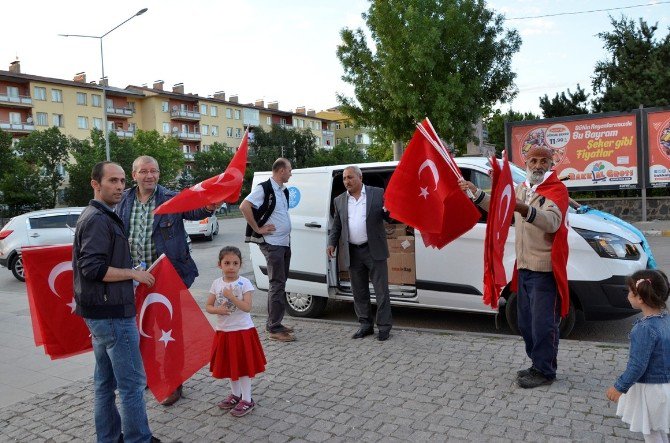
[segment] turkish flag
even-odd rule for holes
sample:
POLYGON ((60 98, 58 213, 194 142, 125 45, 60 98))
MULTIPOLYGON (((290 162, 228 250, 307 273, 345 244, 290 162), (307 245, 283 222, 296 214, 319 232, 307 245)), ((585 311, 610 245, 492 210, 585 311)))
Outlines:
POLYGON ((503 263, 504 249, 515 207, 516 197, 510 167, 506 157, 504 157, 502 169, 495 158, 489 159, 493 169, 491 195, 484 244, 484 288, 483 302, 493 308, 498 308, 498 301, 501 290, 507 284, 507 280, 503 263))
POLYGON ((180 213, 222 202, 236 203, 240 195, 246 167, 248 148, 248 129, 244 135, 239 147, 233 158, 224 172, 201 182, 181 192, 155 209, 154 214, 180 213))
POLYGON ((136 289, 136 304, 138 315, 138 326, 140 334, 140 348, 150 390, 159 402, 163 401, 183 383, 210 361, 211 353, 211 344, 215 334, 214 330, 169 260, 162 254, 149 270, 155 277, 155 284, 151 287, 141 284, 136 289))
POLYGON ((92 350, 90 332, 83 319, 75 313, 76 303, 74 297, 72 269, 72 245, 57 245, 22 248, 22 257, 25 273, 30 312, 36 346, 44 346, 45 353, 53 359, 64 358, 92 350))
POLYGON ((385 205, 392 218, 407 224, 419 230, 425 245, 441 248, 472 228, 480 218, 480 212, 458 185, 460 174, 448 152, 441 153, 435 145, 440 146, 440 142, 427 118, 421 124, 423 130, 417 128, 390 180, 385 192, 385 205))

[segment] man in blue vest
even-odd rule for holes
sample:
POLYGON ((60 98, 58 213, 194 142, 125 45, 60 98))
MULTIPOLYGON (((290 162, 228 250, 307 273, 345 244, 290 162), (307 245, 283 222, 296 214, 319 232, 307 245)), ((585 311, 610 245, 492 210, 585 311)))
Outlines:
POLYGON ((271 178, 257 185, 241 204, 240 209, 247 222, 247 228, 245 241, 258 244, 267 262, 267 273, 269 281, 268 298, 268 315, 266 327, 270 339, 285 342, 294 341, 293 329, 282 324, 286 306, 285 286, 288 277, 291 254, 290 243, 291 222, 288 212, 288 191, 285 186, 292 174, 292 167, 290 161, 284 158, 278 158, 273 165, 271 178))

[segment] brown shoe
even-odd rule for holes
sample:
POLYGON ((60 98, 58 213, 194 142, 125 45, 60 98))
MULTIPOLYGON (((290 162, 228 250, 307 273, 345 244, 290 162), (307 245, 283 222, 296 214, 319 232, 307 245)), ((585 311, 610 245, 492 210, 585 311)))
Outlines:
POLYGON ((161 403, 161 405, 166 406, 170 406, 172 405, 180 399, 182 395, 182 385, 181 385, 161 403))
POLYGON ((294 328, 293 327, 281 325, 279 329, 281 330, 279 331, 290 333, 288 334, 292 334, 294 332, 294 328))
POLYGON ((276 332, 272 333, 272 332, 268 334, 269 339, 284 342, 290 342, 295 341, 295 337, 289 333, 287 332, 281 331, 283 332, 276 332))

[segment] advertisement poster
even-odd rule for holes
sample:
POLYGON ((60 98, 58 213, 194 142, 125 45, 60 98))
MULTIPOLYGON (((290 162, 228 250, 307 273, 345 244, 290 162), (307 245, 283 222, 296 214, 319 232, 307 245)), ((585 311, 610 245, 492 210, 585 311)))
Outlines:
POLYGON ((561 179, 567 178, 564 182, 568 188, 637 188, 639 183, 638 170, 638 152, 637 119, 636 114, 625 114, 607 117, 591 118, 538 121, 528 124, 514 124, 509 128, 512 160, 516 164, 525 169, 525 154, 532 147, 536 145, 548 147, 553 151, 554 167, 561 179))
POLYGON ((670 110, 665 111, 653 112, 647 113, 647 131, 649 151, 649 182, 651 186, 657 187, 670 186, 670 110))

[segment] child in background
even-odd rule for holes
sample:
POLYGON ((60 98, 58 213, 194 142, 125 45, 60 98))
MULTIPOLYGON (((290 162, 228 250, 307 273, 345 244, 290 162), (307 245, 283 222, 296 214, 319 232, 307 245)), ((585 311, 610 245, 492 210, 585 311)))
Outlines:
POLYGON ((251 395, 251 378, 265 370, 266 359, 255 327, 249 313, 252 306, 253 285, 249 280, 239 275, 242 262, 242 255, 238 247, 226 246, 219 251, 218 266, 222 271, 223 277, 215 280, 212 284, 206 306, 206 311, 211 314, 217 314, 216 333, 213 344, 210 368, 213 378, 230 378, 231 394, 217 405, 220 409, 230 410, 232 416, 241 417, 252 411, 255 405, 251 395))
POLYGON ((629 290, 628 299, 633 308, 640 309, 645 316, 635 322, 630 334, 630 348, 629 359, 626 370, 606 392, 607 398, 614 402, 618 402, 617 413, 633 432, 642 432, 646 442, 667 442, 670 422, 670 317, 666 308, 670 285, 667 276, 660 270, 642 270, 631 275, 627 280, 629 290))

